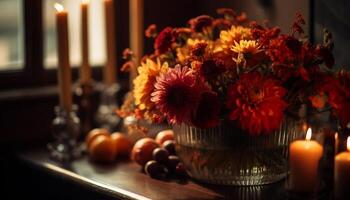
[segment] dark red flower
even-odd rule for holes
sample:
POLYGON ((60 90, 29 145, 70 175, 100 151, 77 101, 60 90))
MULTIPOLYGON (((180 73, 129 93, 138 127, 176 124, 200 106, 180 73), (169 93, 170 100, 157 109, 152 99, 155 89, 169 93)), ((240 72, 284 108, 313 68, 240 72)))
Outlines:
POLYGON ((270 40, 269 44, 269 48, 267 50, 267 54, 270 58, 273 63, 283 65, 294 65, 294 62, 296 58, 296 55, 292 49, 287 46, 286 42, 290 36, 284 35, 282 35, 274 39, 270 40))
POLYGON ((333 55, 330 49, 327 48, 323 46, 319 45, 316 48, 316 54, 323 60, 325 64, 328 68, 332 68, 334 66, 335 62, 334 56, 333 55))
POLYGON ((205 86, 203 81, 196 76, 192 70, 187 67, 182 67, 178 65, 175 68, 171 69, 166 73, 159 76, 155 85, 155 89, 151 96, 152 96, 151 101, 154 102, 159 110, 166 115, 170 123, 175 124, 188 123, 190 120, 193 113, 197 107, 202 92, 207 90, 206 86, 205 86))
POLYGON ((348 89, 349 85, 344 85, 341 78, 337 79, 336 77, 329 75, 319 74, 315 80, 315 95, 310 97, 311 103, 316 108, 314 100, 315 96, 324 96, 324 97, 332 108, 334 113, 338 118, 340 122, 341 126, 345 127, 350 121, 350 90, 348 89))
POLYGON ((128 48, 127 48, 125 49, 124 49, 122 54, 122 58, 126 60, 131 60, 133 56, 133 54, 134 54, 132 50, 128 48))
POLYGON ((317 80, 316 87, 316 95, 325 94, 329 98, 327 99, 329 104, 333 109, 335 114, 339 119, 340 123, 344 128, 350 121, 350 91, 348 83, 350 83, 350 76, 345 73, 337 77, 329 75, 319 75, 316 80, 317 80))
POLYGON ((191 121, 191 123, 197 127, 202 128, 209 128, 217 126, 220 122, 219 117, 221 106, 219 99, 216 93, 209 91, 201 93, 201 97, 199 103, 196 110, 193 115, 191 121))
POLYGON ((302 34, 304 33, 304 31, 302 27, 304 24, 305 26, 305 21, 302 15, 300 14, 302 13, 297 12, 296 15, 294 23, 293 22, 292 26, 293 36, 295 33, 302 34))
POLYGON ((145 36, 149 38, 155 38, 157 34, 157 26, 154 24, 150 24, 152 25, 149 25, 147 29, 145 31, 145 36))
POLYGON ((252 34, 253 38, 254 39, 258 40, 260 45, 264 46, 264 47, 269 45, 270 40, 274 39, 278 37, 281 31, 279 27, 265 28, 254 21, 253 20, 250 24, 252 34))
POLYGON ((299 40, 291 36, 287 36, 285 40, 286 46, 292 51, 293 51, 294 54, 299 54, 301 50, 302 44, 299 40))
POLYGON ((233 18, 234 17, 237 15, 235 11, 233 9, 229 8, 218 8, 217 10, 217 14, 231 17, 233 18))
POLYGON ((220 74, 224 72, 226 68, 224 64, 221 60, 215 59, 210 59, 203 61, 203 63, 199 65, 199 71, 200 75, 204 77, 207 80, 212 80, 217 78, 220 74))
POLYGON ((220 30, 225 30, 230 29, 233 24, 232 25, 232 21, 226 19, 220 18, 216 19, 214 19, 213 23, 213 27, 214 27, 220 30))
POLYGON ((201 42, 196 44, 190 48, 190 53, 192 56, 199 57, 204 55, 205 53, 206 48, 208 45, 207 43, 201 42))
POLYGON ((213 18, 207 15, 203 15, 199 16, 190 20, 189 21, 188 23, 190 24, 191 28, 192 29, 196 32, 201 32, 203 29, 204 28, 212 25, 213 21, 213 18))
POLYGON ((278 129, 282 122, 287 104, 283 99, 287 91, 282 87, 279 81, 263 76, 257 72, 243 74, 237 82, 229 87, 227 93, 227 100, 226 105, 231 111, 229 118, 232 120, 237 120, 239 127, 253 135, 268 134, 278 129))
POLYGON ((155 40, 154 47, 156 51, 157 54, 161 54, 166 52, 170 50, 172 43, 175 39, 173 33, 173 29, 170 27, 166 27, 166 28, 162 30, 156 38, 155 40))

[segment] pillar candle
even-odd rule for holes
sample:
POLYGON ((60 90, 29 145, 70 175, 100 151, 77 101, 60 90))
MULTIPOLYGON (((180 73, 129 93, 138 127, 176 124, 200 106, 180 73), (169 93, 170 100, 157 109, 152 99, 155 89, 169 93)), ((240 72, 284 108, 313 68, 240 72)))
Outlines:
POLYGON ((339 142, 339 135, 337 131, 334 136, 334 141, 335 139, 334 146, 334 150, 335 156, 338 152, 339 142))
POLYGON ((60 105, 65 111, 70 112, 72 107, 72 103, 71 82, 72 82, 71 77, 71 70, 69 62, 69 52, 68 29, 68 13, 65 11, 63 6, 57 3, 56 2, 55 7, 57 11, 56 16, 57 41, 58 55, 58 75, 59 95, 60 105))
MULTIPOLYGON (((139 66, 143 55, 144 41, 144 31, 143 4, 143 0, 131 0, 129 1, 130 5, 129 7, 130 21, 130 47, 134 54, 134 58, 135 66, 139 66)), ((136 68, 132 68, 131 70, 130 68, 130 82, 131 84, 134 78, 135 78, 137 74, 137 70, 136 68)), ((131 86, 133 85, 132 83, 131 86)))
POLYGON ((91 69, 89 63, 89 47, 88 36, 89 38, 88 29, 88 14, 89 0, 82 0, 81 7, 81 46, 82 64, 80 70, 80 83, 83 84, 87 84, 91 82, 91 69))
POLYGON ((107 57, 107 61, 106 65, 104 69, 104 74, 103 78, 105 85, 109 86, 116 82, 117 73, 116 66, 116 47, 115 20, 115 16, 114 1, 112 0, 104 0, 105 12, 105 19, 106 25, 105 23, 106 31, 106 37, 107 57))
POLYGON ((312 133, 310 128, 309 128, 306 136, 306 140, 298 140, 291 143, 290 148, 290 190, 298 192, 313 192, 317 184, 318 174, 318 167, 319 161, 322 156, 323 151, 323 147, 318 143, 316 141, 312 141, 311 138, 312 133))
POLYGON ((334 191, 336 199, 350 199, 350 135, 347 139, 347 151, 345 152, 340 153, 335 157, 334 180, 334 191))

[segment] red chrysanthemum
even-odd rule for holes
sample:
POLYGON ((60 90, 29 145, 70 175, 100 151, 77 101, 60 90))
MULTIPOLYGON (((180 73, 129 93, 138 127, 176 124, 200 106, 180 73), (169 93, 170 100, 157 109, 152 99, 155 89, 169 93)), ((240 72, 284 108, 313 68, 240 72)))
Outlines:
POLYGON ((155 49, 157 54, 161 54, 167 52, 171 47, 172 43, 174 39, 173 30, 171 27, 166 27, 166 28, 162 30, 156 38, 155 41, 154 45, 154 49, 155 49))
POLYGON ((193 114, 192 118, 191 119, 191 123, 197 127, 204 128, 209 128, 217 126, 220 122, 219 117, 221 106, 219 99, 216 93, 215 93, 211 91, 206 91, 208 92, 202 92, 201 97, 196 110, 193 114))
POLYGON ((199 65, 199 69, 198 69, 201 76, 202 76, 207 80, 212 80, 218 78, 226 69, 225 65, 224 64, 221 60, 215 59, 217 60, 209 59, 204 61, 199 65))
POLYGON ((192 70, 187 67, 182 67, 178 65, 173 69, 171 69, 166 73, 161 75, 157 78, 157 82, 155 84, 155 89, 152 95, 151 101, 155 103, 158 109, 167 116, 169 123, 175 124, 188 123, 199 102, 201 93, 207 89, 203 81, 196 76, 192 70))
POLYGON ((213 21, 213 18, 207 15, 202 15, 200 16, 199 16, 190 20, 189 20, 188 24, 192 27, 190 28, 196 32, 201 32, 203 29, 204 28, 212 25, 213 21))
POLYGON ((237 120, 240 128, 253 135, 258 135, 263 133, 267 134, 279 128, 282 121, 287 104, 283 99, 287 91, 282 87, 278 81, 271 78, 263 77, 258 71, 253 73, 247 73, 242 75, 236 83, 228 88, 227 95, 228 95, 226 105, 231 110, 230 117, 231 120, 237 120))
POLYGON ((312 104, 316 109, 317 107, 316 97, 321 97, 326 100, 328 104, 332 107, 334 114, 339 118, 340 123, 344 128, 350 121, 350 89, 349 91, 348 86, 343 83, 350 82, 350 80, 344 82, 345 76, 338 76, 339 79, 331 75, 327 75, 319 74, 315 81, 316 85, 315 86, 315 92, 316 92, 314 96, 310 96, 309 98, 312 104))

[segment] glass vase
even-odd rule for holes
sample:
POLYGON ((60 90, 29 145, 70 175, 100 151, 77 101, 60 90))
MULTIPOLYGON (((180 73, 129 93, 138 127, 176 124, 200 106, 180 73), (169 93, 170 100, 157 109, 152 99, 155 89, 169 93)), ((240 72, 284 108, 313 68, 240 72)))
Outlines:
POLYGON ((287 118, 285 118, 281 124, 280 129, 270 134, 255 136, 246 133, 237 128, 231 123, 224 123, 217 127, 206 129, 201 129, 186 125, 176 126, 173 127, 175 133, 176 147, 177 154, 187 168, 189 175, 193 178, 203 182, 215 184, 244 186, 270 184, 285 178, 288 172, 288 151, 289 143, 303 134, 301 122, 287 118))
POLYGON ((117 131, 121 121, 120 119, 116 114, 116 110, 119 108, 117 100, 117 95, 120 89, 120 85, 116 83, 109 86, 101 86, 101 90, 100 103, 97 110, 96 116, 95 116, 98 126, 102 128, 105 128, 111 132, 117 131))
POLYGON ((54 142, 48 144, 48 148, 50 151, 52 158, 59 161, 63 161, 63 162, 72 160, 79 157, 82 152, 79 144, 78 146, 77 140, 80 134, 80 121, 77 115, 77 107, 78 106, 74 105, 71 111, 68 112, 60 106, 56 106, 55 109, 56 116, 52 123, 54 142))

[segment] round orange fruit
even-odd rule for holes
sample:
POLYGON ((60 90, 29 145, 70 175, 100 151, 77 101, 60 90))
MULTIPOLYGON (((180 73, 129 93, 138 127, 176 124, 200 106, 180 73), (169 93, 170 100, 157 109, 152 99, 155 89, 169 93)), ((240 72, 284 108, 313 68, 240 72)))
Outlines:
POLYGON ((90 145, 93 140, 97 137, 102 135, 106 136, 110 136, 110 134, 108 130, 103 128, 96 128, 92 130, 91 130, 86 137, 85 142, 87 148, 89 148, 90 145))
POLYGON ((131 154, 131 159, 140 165, 143 166, 149 161, 152 160, 153 156, 152 154, 154 149, 160 146, 158 144, 154 139, 150 138, 143 138, 139 140, 138 140, 133 147, 131 154))
POLYGON ((110 136, 100 135, 94 138, 91 142, 88 149, 90 157, 93 161, 102 162, 110 162, 114 160, 116 156, 116 150, 115 146, 114 141, 110 136))
POLYGON ((132 142, 128 139, 126 135, 119 132, 116 132, 112 134, 111 137, 114 142, 116 150, 116 152, 119 154, 117 155, 127 156, 129 155, 132 148, 132 142))
POLYGON ((161 145, 166 141, 169 140, 174 140, 174 134, 173 130, 169 129, 168 130, 164 130, 159 132, 156 137, 155 139, 158 144, 161 145))

